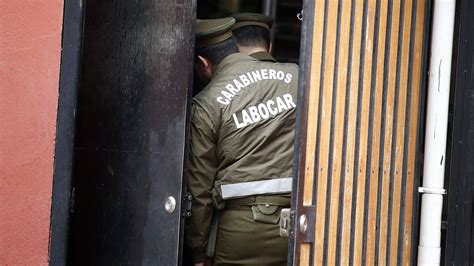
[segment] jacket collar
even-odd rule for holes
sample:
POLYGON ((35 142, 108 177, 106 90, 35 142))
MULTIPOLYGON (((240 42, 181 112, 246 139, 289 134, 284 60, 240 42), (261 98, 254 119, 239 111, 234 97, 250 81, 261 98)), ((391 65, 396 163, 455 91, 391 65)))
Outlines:
POLYGON ((276 60, 270 53, 266 52, 255 52, 257 53, 250 54, 250 56, 258 60, 263 61, 277 62, 276 60))

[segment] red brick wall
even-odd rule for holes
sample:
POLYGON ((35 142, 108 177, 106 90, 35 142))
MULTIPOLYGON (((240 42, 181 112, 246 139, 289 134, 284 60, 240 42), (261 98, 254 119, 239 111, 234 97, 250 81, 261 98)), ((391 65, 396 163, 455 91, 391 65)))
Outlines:
POLYGON ((53 166, 58 94, 61 38, 63 7, 63 0, 0 0, 0 7, 0 265, 46 265, 48 261, 48 250, 53 166))

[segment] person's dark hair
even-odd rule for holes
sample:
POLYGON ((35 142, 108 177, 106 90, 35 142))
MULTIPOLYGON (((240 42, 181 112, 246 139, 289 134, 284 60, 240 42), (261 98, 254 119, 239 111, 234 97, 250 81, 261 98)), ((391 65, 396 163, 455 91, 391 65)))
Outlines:
POLYGON ((236 40, 234 36, 232 36, 232 37, 222 42, 208 46, 200 48, 197 48, 195 53, 197 57, 197 55, 199 55, 211 61, 212 63, 217 65, 222 59, 229 55, 234 53, 238 53, 238 49, 236 44, 236 40))
POLYGON ((243 26, 232 31, 237 40, 237 42, 240 46, 255 47, 261 47, 267 49, 269 48, 270 41, 270 32, 268 29, 258 26, 248 26, 243 26))

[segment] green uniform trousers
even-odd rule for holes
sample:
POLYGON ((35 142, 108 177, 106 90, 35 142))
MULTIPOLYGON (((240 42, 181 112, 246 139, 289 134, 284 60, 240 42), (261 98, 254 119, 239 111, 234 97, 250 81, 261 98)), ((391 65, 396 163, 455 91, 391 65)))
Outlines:
POLYGON ((288 238, 279 236, 279 224, 271 224, 254 221, 251 209, 236 210, 230 209, 223 210, 219 219, 219 223, 214 261, 214 265, 287 265, 287 260, 288 238))

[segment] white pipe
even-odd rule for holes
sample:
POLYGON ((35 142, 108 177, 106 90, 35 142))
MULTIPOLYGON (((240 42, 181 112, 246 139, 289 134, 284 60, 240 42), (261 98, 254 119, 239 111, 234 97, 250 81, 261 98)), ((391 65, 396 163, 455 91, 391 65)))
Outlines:
POLYGON ((422 197, 419 244, 418 249, 418 265, 440 265, 441 246, 441 220, 444 189, 444 174, 445 170, 447 133, 451 66, 455 10, 456 0, 435 0, 432 32, 428 95, 428 99, 423 174, 423 187, 419 187, 419 192, 423 193, 422 197))

